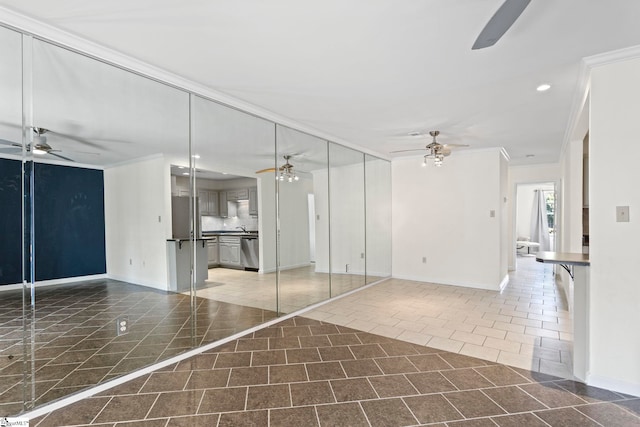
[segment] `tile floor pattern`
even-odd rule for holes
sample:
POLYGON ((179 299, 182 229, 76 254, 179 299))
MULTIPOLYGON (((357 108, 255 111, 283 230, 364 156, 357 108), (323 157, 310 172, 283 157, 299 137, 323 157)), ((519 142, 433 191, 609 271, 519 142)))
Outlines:
POLYGON ((510 272, 508 286, 500 292, 395 279, 389 280, 336 301, 331 302, 304 314, 308 317, 398 339, 530 370, 573 379, 572 370, 573 326, 564 291, 555 283, 552 265, 535 262, 535 257, 518 257, 518 270, 510 272))
MULTIPOLYGON (((33 354, 27 354, 29 365, 32 360, 36 371, 28 381, 35 385, 34 394, 28 393, 27 400, 37 406, 168 358, 206 343, 210 343, 265 322, 276 317, 274 312, 199 298, 195 298, 197 309, 193 313, 190 307, 190 296, 158 291, 145 287, 105 279, 37 289, 34 331, 33 354), (118 336, 116 332, 116 319, 124 316, 128 318, 130 332, 118 336)), ((2 293, 0 312, 0 416, 13 415, 23 411, 24 366, 22 316, 22 291, 7 291, 2 293)))
POLYGON ((198 296, 224 302, 286 313, 291 313, 313 304, 361 287, 366 284, 378 281, 381 277, 350 274, 340 274, 316 273, 314 264, 302 267, 281 271, 279 275, 279 286, 276 287, 276 273, 259 274, 247 271, 224 268, 215 268, 209 269, 208 276, 205 287, 198 289, 198 296), (276 308, 276 296, 278 292, 280 297, 279 306, 276 308))
POLYGON ((473 426, 640 426, 640 399, 546 375, 377 335, 303 317, 294 317, 211 350, 32 420, 31 426, 164 426, 406 426, 410 425, 473 426))

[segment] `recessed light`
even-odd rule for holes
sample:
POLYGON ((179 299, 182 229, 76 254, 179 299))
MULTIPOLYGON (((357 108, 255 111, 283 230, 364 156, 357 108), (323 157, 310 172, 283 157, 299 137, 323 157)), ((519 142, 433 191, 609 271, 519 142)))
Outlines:
POLYGON ((419 131, 413 131, 408 133, 409 136, 416 137, 421 135, 423 134, 419 131))
POLYGON ((188 176, 189 174, 189 172, 183 172, 182 175, 188 176))
POLYGON ((223 172, 222 173, 223 175, 227 175, 229 173, 223 172))
POLYGON ((537 91, 542 92, 549 90, 551 87, 551 85, 547 83, 543 83, 545 84, 540 84, 536 89, 537 91))
POLYGON ((193 158, 198 159, 200 158, 200 155, 198 154, 196 154, 192 156, 193 158))
POLYGON ((178 169, 185 169, 185 167, 183 166, 178 166, 178 169))
POLYGON ((526 154, 525 158, 526 157, 527 158, 531 158, 535 157, 535 154, 526 154))

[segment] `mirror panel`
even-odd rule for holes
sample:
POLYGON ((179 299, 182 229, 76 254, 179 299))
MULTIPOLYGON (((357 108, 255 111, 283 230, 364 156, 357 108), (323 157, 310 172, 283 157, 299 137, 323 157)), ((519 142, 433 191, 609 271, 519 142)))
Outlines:
POLYGON ((176 293, 171 284, 174 274, 167 238, 171 240, 170 180, 169 165, 173 158, 189 159, 189 95, 185 92, 82 55, 39 40, 33 40, 33 119, 27 132, 32 140, 34 163, 34 199, 35 323, 37 349, 35 353, 35 407, 168 358, 191 348, 198 343, 191 334, 193 319, 189 296, 176 293))
POLYGON ((316 227, 322 220, 326 225, 328 217, 328 205, 326 201, 328 193, 328 182, 327 178, 328 156, 326 141, 283 126, 277 126, 277 180, 279 229, 278 234, 279 305, 281 313, 290 313, 330 297, 328 268, 321 269, 323 262, 317 263, 318 259, 328 260, 328 227, 316 227))
POLYGON ((206 260, 208 268, 196 267, 206 278, 197 289, 197 296, 208 299, 209 318, 218 318, 223 326, 217 336, 210 336, 217 339, 242 330, 276 317, 277 309, 275 262, 276 246, 276 208, 274 171, 275 125, 268 121, 209 100, 194 96, 192 106, 192 135, 196 169, 195 173, 200 227, 200 236, 204 238, 211 256, 206 260))
MULTIPOLYGON (((29 209, 28 187, 24 187, 25 178, 22 165, 29 165, 30 158, 23 150, 22 121, 22 85, 23 77, 22 34, 0 26, 0 94, 0 178, 0 366, 0 383, 2 387, 0 394, 0 414, 5 415, 23 412, 32 406, 33 399, 32 388, 27 387, 32 375, 34 341, 31 333, 32 317, 30 287, 28 272, 28 264, 23 264, 23 260, 28 261, 30 236, 28 215, 23 215, 23 207, 29 209), (27 279, 23 287, 23 278, 27 279)), ((29 173, 26 177, 28 183, 29 173)))
POLYGON ((329 147, 330 235, 331 285, 331 297, 335 296, 365 285, 365 209, 364 164, 364 156, 361 152, 330 142, 329 147))
POLYGON ((391 162, 366 154, 365 155, 366 225, 366 284, 375 282, 391 276, 391 162))
POLYGON ((0 76, 3 93, 0 103, 0 162, 14 161, 16 168, 1 167, 0 202, 13 203, 15 213, 2 216, 3 243, 16 240, 0 249, 14 253, 15 260, 0 265, 0 292, 3 302, 0 320, 0 378, 8 391, 0 394, 0 414, 17 414, 235 333, 390 275, 390 163, 265 120, 55 45, 0 27, 0 76), (34 287, 20 267, 23 246, 34 248, 34 287), (288 162, 299 179, 278 179, 288 162), (28 120, 23 131, 22 115, 28 120))

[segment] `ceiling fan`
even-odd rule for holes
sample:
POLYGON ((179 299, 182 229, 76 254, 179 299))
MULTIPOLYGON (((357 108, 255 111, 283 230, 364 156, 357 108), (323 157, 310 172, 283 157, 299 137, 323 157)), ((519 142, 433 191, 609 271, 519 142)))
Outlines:
POLYGON ((479 35, 472 47, 472 51, 492 46, 497 42, 514 23, 529 4, 531 0, 505 0, 504 2, 488 22, 479 35))
POLYGON ((285 163, 278 168, 273 167, 260 170, 256 171, 256 174, 268 172, 274 172, 279 171, 279 173, 276 177, 277 180, 291 182, 299 180, 293 165, 288 161, 293 157, 290 155, 284 155, 285 163))
POLYGON ((427 153, 424 157, 423 166, 427 166, 427 160, 433 160, 435 166, 441 166, 443 162, 444 157, 451 155, 451 149, 457 147, 467 147, 470 145, 464 144, 440 144, 436 139, 440 132, 436 130, 428 132, 433 139, 432 142, 423 149, 410 149, 393 151, 390 153, 395 153, 427 150, 427 153))
MULTIPOLYGON (((61 150, 57 150, 48 144, 47 141, 46 133, 51 132, 47 129, 38 127, 33 127, 32 129, 35 134, 33 144, 28 144, 26 148, 28 152, 38 155, 50 155, 65 160, 74 162, 74 160, 70 158, 57 153, 63 152, 61 150)), ((22 145, 17 143, 5 140, 0 140, 0 144, 9 146, 9 148, 0 148, 0 151, 17 153, 21 151, 22 145)), ((79 153, 95 155, 99 155, 99 153, 81 152, 77 152, 79 153)))

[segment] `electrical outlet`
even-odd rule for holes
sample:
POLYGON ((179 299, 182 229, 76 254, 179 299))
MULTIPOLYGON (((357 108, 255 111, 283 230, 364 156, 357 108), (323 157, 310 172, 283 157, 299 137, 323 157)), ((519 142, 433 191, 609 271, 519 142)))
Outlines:
POLYGON ((121 317, 117 319, 116 318, 117 336, 125 334, 129 331, 129 324, 128 317, 124 316, 126 317, 121 317))
POLYGON ((629 222, 629 206, 616 206, 616 222, 629 222))
POLYGON ((347 272, 348 274, 349 270, 349 264, 345 264, 345 272, 347 272))
POLYGON ((490 216, 491 218, 495 217, 495 210, 490 210, 490 216))
POLYGON ((426 264, 427 260, 427 259, 426 257, 422 257, 422 263, 425 264, 426 264))
POLYGON ((361 259, 364 259, 365 258, 365 254, 363 251, 361 254, 361 259))
POLYGON ((130 257, 129 262, 129 264, 132 265, 132 260, 130 257))
POLYGON ((158 222, 161 223, 161 216, 158 216, 158 222))

